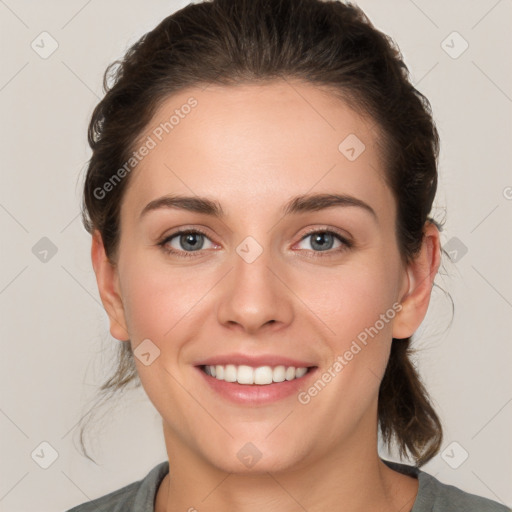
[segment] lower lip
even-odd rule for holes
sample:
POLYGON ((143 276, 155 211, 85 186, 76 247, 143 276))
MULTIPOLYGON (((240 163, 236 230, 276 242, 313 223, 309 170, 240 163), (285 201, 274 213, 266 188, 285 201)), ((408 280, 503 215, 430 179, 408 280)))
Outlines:
POLYGON ((316 371, 316 367, 312 368, 302 377, 290 381, 286 381, 264 385, 245 385, 234 382, 227 382, 208 375, 199 367, 195 367, 205 380, 208 385, 216 392, 225 398, 237 404, 254 405, 259 405, 271 403, 288 397, 291 395, 297 395, 301 389, 305 389, 308 385, 309 380, 316 371))

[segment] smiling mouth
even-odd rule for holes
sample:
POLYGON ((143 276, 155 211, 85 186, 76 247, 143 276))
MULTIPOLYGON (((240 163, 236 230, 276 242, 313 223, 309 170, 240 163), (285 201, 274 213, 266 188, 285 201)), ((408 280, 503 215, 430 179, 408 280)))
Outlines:
POLYGON ((208 375, 222 381, 241 384, 242 385, 267 385, 300 379, 309 372, 316 368, 316 366, 308 367, 299 367, 279 365, 277 366, 265 366, 253 367, 245 365, 238 365, 229 364, 225 365, 202 365, 198 367, 208 375))

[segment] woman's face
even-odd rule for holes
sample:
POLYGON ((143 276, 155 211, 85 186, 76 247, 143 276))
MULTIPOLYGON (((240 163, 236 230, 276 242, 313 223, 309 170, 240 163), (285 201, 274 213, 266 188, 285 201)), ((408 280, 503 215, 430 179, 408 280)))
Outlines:
POLYGON ((308 464, 320 457, 368 453, 376 448, 377 396, 397 322, 400 298, 408 288, 407 273, 400 261, 395 230, 396 202, 383 180, 384 172, 376 146, 377 134, 371 121, 361 117, 339 100, 317 87, 305 83, 278 81, 266 84, 186 90, 163 103, 140 139, 137 168, 133 171, 121 207, 121 234, 115 287, 121 297, 123 312, 117 320, 127 328, 142 385, 163 419, 168 452, 180 453, 231 472, 278 470, 308 464), (226 379, 286 379, 272 384, 247 384, 223 381, 206 374, 202 365, 223 365, 226 379), (309 367, 305 376, 288 369, 289 382, 281 366, 309 367), (354 201, 329 201, 326 195, 350 196, 354 201), (201 231, 180 237, 178 230, 201 231), (173 205, 169 198, 190 197, 173 205), (223 215, 213 214, 213 204, 223 215))

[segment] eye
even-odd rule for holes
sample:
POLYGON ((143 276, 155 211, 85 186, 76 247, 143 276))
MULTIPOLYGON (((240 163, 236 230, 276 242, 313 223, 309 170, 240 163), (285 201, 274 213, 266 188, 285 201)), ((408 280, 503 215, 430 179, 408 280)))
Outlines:
POLYGON ((167 253, 175 254, 180 257, 190 257, 195 255, 193 253, 209 247, 204 247, 205 240, 209 241, 212 247, 215 246, 209 239, 205 233, 198 229, 187 229, 174 232, 157 244, 167 253))
MULTIPOLYGON (((309 239, 311 240, 309 244, 312 248, 313 252, 327 252, 329 256, 333 253, 338 253, 350 249, 354 244, 336 232, 331 230, 321 229, 320 230, 316 229, 308 232, 301 240, 300 243, 302 243, 309 239), (338 245, 334 247, 337 241, 338 245), (334 248, 334 250, 330 250, 334 248)), ((322 254, 315 254, 315 256, 325 256, 322 254)))
MULTIPOLYGON (((204 249, 217 247, 202 230, 196 229, 186 229, 177 231, 167 236, 158 244, 166 254, 173 254, 179 257, 192 257, 197 255, 193 254, 204 249), (210 247, 205 247, 205 239, 211 244, 210 247)), ((311 239, 310 245, 312 249, 305 248, 307 250, 312 250, 315 257, 320 256, 327 256, 347 250, 353 247, 353 243, 335 231, 324 229, 310 230, 299 243, 304 243, 307 239, 311 239), (318 253, 328 253, 326 255, 318 253), (334 247, 337 242, 338 246, 334 247)))

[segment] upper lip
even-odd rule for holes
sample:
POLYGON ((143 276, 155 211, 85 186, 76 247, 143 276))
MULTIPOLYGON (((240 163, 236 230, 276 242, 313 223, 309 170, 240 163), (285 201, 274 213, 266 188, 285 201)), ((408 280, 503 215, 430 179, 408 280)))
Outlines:
POLYGON ((285 366, 287 367, 292 366, 296 368, 305 367, 309 367, 316 366, 309 362, 278 355, 252 355, 236 354, 230 354, 213 356, 195 363, 196 366, 211 366, 232 364, 236 366, 245 365, 253 367, 270 366, 285 366))

